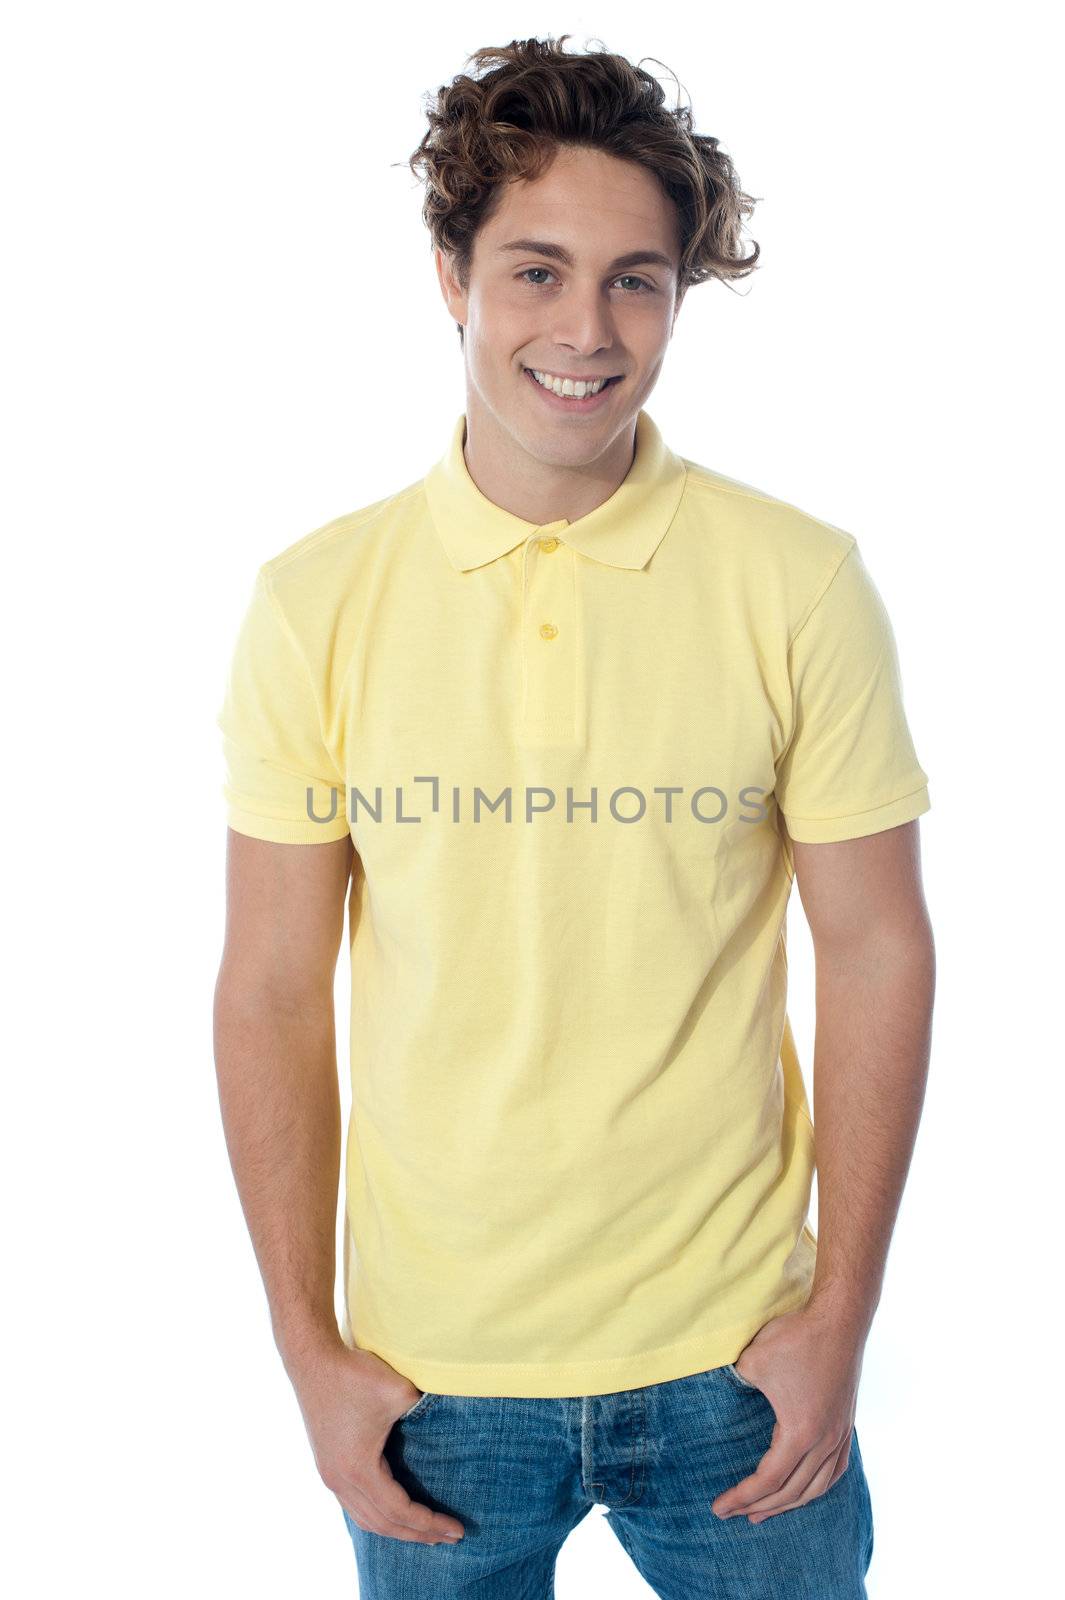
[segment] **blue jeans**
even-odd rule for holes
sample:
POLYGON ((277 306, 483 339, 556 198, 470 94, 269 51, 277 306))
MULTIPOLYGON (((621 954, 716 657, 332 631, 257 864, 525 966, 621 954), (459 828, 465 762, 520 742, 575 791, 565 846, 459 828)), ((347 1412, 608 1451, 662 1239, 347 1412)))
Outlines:
POLYGON ((829 1489, 807 1503, 751 1524, 744 1513, 721 1520, 709 1509, 713 1499, 754 1471, 770 1444, 776 1416, 767 1397, 727 1365, 670 1381, 602 1395, 555 1398, 473 1397, 427 1393, 392 1427, 383 1452, 392 1471, 413 1499, 460 1519, 467 1532, 456 1545, 405 1541, 362 1529, 343 1511, 356 1553, 360 1600, 553 1600, 555 1561, 564 1540, 597 1502, 608 1508, 604 1518, 656 1596, 669 1600, 862 1600, 873 1544, 872 1506, 854 1429, 846 1471, 829 1489))

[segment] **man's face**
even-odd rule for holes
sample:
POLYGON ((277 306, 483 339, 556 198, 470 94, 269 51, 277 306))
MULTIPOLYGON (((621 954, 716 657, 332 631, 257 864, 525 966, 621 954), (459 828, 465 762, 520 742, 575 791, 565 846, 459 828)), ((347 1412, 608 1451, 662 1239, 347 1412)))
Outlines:
POLYGON ((597 459, 622 432, 631 438, 636 416, 657 383, 678 310, 679 225, 675 207, 646 169, 597 150, 563 146, 549 168, 535 183, 522 179, 505 187, 495 212, 476 236, 468 293, 463 293, 442 250, 436 252, 437 269, 450 314, 465 327, 464 348, 470 400, 492 414, 501 428, 534 457, 548 464, 577 466, 597 459), (532 368, 549 375, 615 379, 597 396, 578 400, 547 393, 532 376, 532 368), (534 243, 514 244, 520 240, 558 247, 569 259, 561 259, 534 243), (645 259, 649 251, 661 255, 666 262, 645 259))

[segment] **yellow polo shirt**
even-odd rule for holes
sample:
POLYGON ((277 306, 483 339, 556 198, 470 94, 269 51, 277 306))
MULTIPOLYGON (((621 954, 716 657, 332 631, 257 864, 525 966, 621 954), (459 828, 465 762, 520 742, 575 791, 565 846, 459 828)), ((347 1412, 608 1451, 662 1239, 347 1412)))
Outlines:
POLYGON ((929 810, 928 785, 908 732, 891 623, 852 535, 672 452, 646 410, 639 412, 633 465, 615 494, 586 517, 536 526, 491 504, 468 476, 461 415, 445 452, 416 483, 305 536, 260 566, 236 645, 221 712, 229 826, 258 839, 308 845, 352 835, 356 852, 350 912, 352 1113, 347 1137, 343 1339, 380 1356, 424 1390, 465 1395, 558 1396, 608 1392, 677 1378, 731 1361, 767 1320, 805 1303, 817 1248, 807 1218, 814 1164, 813 1126, 786 1007, 785 915, 794 869, 779 817, 798 841, 848 840, 903 824, 929 810))

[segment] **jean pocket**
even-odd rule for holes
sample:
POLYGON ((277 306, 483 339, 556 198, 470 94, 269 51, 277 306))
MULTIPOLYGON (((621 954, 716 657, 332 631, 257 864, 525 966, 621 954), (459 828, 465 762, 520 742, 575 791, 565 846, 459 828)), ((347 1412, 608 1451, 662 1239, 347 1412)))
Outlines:
POLYGON ((416 1402, 396 1419, 396 1424, 404 1424, 421 1415, 438 1396, 432 1392, 426 1391, 421 1394, 416 1402))
POLYGON ((746 1379, 740 1374, 733 1363, 726 1363, 723 1369, 728 1376, 733 1380, 736 1385, 744 1389, 756 1392, 761 1393, 757 1386, 746 1379))

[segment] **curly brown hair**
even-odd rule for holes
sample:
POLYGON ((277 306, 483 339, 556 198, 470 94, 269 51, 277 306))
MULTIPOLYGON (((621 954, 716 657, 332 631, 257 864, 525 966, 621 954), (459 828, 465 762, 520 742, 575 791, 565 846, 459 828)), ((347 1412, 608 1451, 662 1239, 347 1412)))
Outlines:
POLYGON ((753 272, 760 252, 756 242, 749 256, 740 255, 740 233, 756 202, 741 189, 733 163, 715 137, 693 133, 691 107, 667 108, 661 83, 637 64, 604 49, 577 55, 562 48, 570 34, 558 38, 514 40, 502 47, 482 47, 466 58, 478 75, 463 73, 424 98, 429 127, 406 164, 426 186, 421 215, 431 234, 431 249, 443 248, 452 258, 456 278, 464 291, 468 290, 475 235, 493 213, 506 182, 539 177, 561 144, 591 147, 639 164, 653 174, 678 208, 682 245, 677 302, 689 286, 714 278, 727 282, 753 272))

